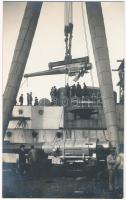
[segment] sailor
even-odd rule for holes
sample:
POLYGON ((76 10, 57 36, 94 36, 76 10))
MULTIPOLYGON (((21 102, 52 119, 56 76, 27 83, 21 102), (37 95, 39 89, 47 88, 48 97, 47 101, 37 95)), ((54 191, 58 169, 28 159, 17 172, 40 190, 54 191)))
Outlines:
POLYGON ((50 93, 50 95, 53 102, 53 95, 54 97, 53 92, 53 88, 52 86, 50 93))
POLYGON ((36 174, 36 167, 37 161, 37 157, 36 148, 35 150, 34 145, 31 145, 31 148, 28 154, 28 158, 30 166, 31 172, 31 176, 33 176, 33 178, 36 174))
POLYGON ((27 104, 29 107, 30 103, 30 95, 31 94, 27 93, 27 104))
POLYGON ((26 158, 25 151, 24 147, 26 147, 22 144, 20 147, 19 154, 19 170, 21 175, 24 175, 26 172, 26 158))
POLYGON ((74 83, 71 87, 71 97, 74 97, 76 94, 76 87, 74 83))
POLYGON ((29 105, 32 105, 33 97, 32 96, 32 92, 30 92, 29 97, 29 105))
POLYGON ((76 95, 77 97, 81 97, 81 86, 78 81, 76 88, 76 95))
POLYGON ((38 98, 36 96, 35 99, 34 106, 37 106, 38 104, 38 98))
POLYGON ((82 96, 88 96, 88 90, 86 84, 84 82, 82 92, 82 96))
POLYGON ((51 90, 50 94, 51 98, 53 104, 55 100, 54 91, 54 85, 51 89, 51 90))
POLYGON ((116 153, 115 148, 111 148, 110 151, 110 153, 107 157, 107 166, 108 170, 109 182, 109 191, 111 191, 111 192, 115 190, 115 185, 116 187, 115 183, 116 171, 116 153))
POLYGON ((54 97, 57 97, 57 89, 55 85, 53 88, 54 97))
POLYGON ((65 87, 66 95, 69 99, 70 95, 70 87, 68 83, 67 83, 67 84, 65 87))
POLYGON ((19 102, 21 107, 23 104, 23 94, 21 94, 20 98, 19 96, 19 102))

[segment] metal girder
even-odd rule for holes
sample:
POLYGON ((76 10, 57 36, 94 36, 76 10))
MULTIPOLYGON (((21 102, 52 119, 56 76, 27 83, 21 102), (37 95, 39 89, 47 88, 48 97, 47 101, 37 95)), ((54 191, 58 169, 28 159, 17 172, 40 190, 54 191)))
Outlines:
POLYGON ((29 54, 34 35, 37 25, 39 16, 42 4, 42 2, 29 2, 31 1, 27 2, 27 3, 19 33, 15 49, 11 66, 9 74, 8 79, 3 97, 3 140, 9 123, 9 122, 14 105, 15 105, 16 97, 18 93, 20 85, 23 75, 26 64, 29 54))
POLYGON ((112 78, 110 66, 109 56, 107 42, 105 30, 104 21, 102 12, 101 3, 99 2, 86 2, 86 7, 90 32, 91 36, 92 43, 94 56, 95 58, 97 72, 99 83, 101 94, 103 106, 105 117, 107 129, 109 135, 109 139, 114 147, 117 147, 117 151, 118 151, 119 145, 119 136, 117 124, 116 113, 116 109, 114 100, 113 89, 112 78))

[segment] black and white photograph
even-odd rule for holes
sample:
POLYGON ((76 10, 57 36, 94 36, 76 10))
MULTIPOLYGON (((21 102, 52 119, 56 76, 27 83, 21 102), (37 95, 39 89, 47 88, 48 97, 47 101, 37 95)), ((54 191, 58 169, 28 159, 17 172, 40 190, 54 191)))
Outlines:
POLYGON ((2 137, 2 198, 33 198, 100 199, 124 199, 124 142, 124 88, 125 40, 125 1, 3 1, 2 28, 2 127, 1 133, 2 137))

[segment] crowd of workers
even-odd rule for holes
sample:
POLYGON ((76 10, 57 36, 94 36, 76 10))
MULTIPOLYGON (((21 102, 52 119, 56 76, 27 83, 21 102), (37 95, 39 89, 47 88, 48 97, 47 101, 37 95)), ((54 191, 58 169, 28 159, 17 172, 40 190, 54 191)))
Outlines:
MULTIPOLYGON (((27 94, 27 105, 29 106, 33 105, 36 106, 40 103, 38 103, 38 99, 39 98, 35 97, 34 102, 33 104, 33 99, 32 92, 28 93, 27 94)), ((24 102, 24 96, 22 93, 19 98, 19 105, 18 102, 16 101, 15 105, 18 105, 22 106, 24 102)))
MULTIPOLYGON (((65 96, 69 98, 72 97, 76 96, 77 97, 88 96, 89 94, 89 89, 88 91, 86 84, 84 83, 82 88, 81 86, 78 81, 77 85, 73 84, 72 86, 69 86, 68 82, 65 87, 65 96)), ((37 106, 39 104, 38 99, 39 98, 35 97, 34 102, 33 104, 33 99, 32 92, 29 93, 27 93, 27 105, 30 106, 32 105, 37 106)), ((55 99, 59 98, 59 89, 56 88, 56 86, 53 86, 51 89, 50 96, 51 94, 52 103, 54 100, 55 99)), ((21 94, 18 101, 18 103, 16 99, 15 105, 20 105, 20 106, 24 105, 24 96, 25 95, 21 94)))
MULTIPOLYGON (((118 190, 121 193, 119 194, 123 194, 123 159, 123 150, 124 149, 120 148, 120 152, 117 156, 116 149, 111 147, 109 155, 107 155, 106 162, 107 160, 108 178, 108 188, 110 192, 113 192, 118 190)), ((35 175, 36 177, 37 165, 37 152, 33 145, 31 145, 31 149, 29 151, 27 155, 26 156, 25 147, 26 146, 22 145, 20 146, 19 155, 19 171, 21 175, 25 175, 26 171, 26 162, 28 163, 30 168, 29 169, 30 175, 34 177, 35 175)), ((43 156, 45 154, 44 152, 43 156)))
MULTIPOLYGON (((86 97, 90 98, 92 94, 92 93, 90 94, 89 90, 84 82, 83 87, 81 86, 79 82, 78 81, 76 85, 74 84, 71 86, 67 83, 65 87, 64 96, 68 98, 69 99, 74 97, 83 98, 81 97, 86 97)), ((60 90, 55 87, 57 86, 53 86, 51 89, 50 95, 51 97, 52 102, 55 102, 56 99, 57 101, 60 97, 60 90)))
MULTIPOLYGON (((85 83, 84 83, 82 88, 81 86, 78 81, 76 86, 74 83, 72 86, 69 86, 68 82, 65 87, 65 94, 68 98, 71 97, 77 96, 78 97, 87 96, 88 94, 88 92, 87 87, 85 83)), ((55 87, 57 86, 53 86, 51 89, 51 90, 50 94, 52 99, 54 98, 58 98, 59 96, 59 90, 55 87)))

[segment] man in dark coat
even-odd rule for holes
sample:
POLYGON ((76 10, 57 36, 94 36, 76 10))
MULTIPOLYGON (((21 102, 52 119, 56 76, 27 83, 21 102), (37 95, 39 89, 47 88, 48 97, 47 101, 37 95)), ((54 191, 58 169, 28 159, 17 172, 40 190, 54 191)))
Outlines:
POLYGON ((37 106, 38 104, 38 98, 36 96, 35 99, 34 106, 37 106))
POLYGON ((27 104, 29 107, 30 103, 30 95, 31 94, 27 93, 27 104))
POLYGON ((22 145, 20 146, 19 155, 19 170, 22 176, 23 175, 26 173, 26 158, 25 151, 24 147, 26 146, 22 145))
POLYGON ((76 88, 75 83, 73 86, 72 84, 71 91, 71 97, 74 97, 76 94, 76 88))
POLYGON ((19 96, 19 102, 21 107, 23 104, 23 94, 21 94, 20 98, 19 96))
POLYGON ((76 95, 77 97, 81 97, 81 86, 78 81, 76 88, 76 95))
POLYGON ((88 96, 89 94, 88 93, 88 89, 85 83, 83 85, 82 96, 88 96))
POLYGON ((69 99, 70 95, 70 88, 68 82, 67 85, 65 87, 66 93, 66 95, 69 99))
POLYGON ((29 105, 32 105, 33 97, 32 96, 32 92, 30 92, 29 97, 29 105))
POLYGON ((55 85, 53 89, 54 96, 56 99, 57 95, 57 89, 55 85))

